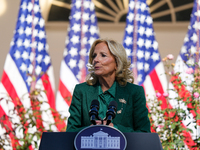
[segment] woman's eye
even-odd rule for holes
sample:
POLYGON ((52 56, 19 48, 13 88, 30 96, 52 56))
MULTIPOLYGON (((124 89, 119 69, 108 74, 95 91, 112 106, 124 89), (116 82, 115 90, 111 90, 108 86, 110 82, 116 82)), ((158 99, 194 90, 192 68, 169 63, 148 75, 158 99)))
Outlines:
POLYGON ((102 54, 102 57, 106 57, 106 55, 104 54, 102 54))
POLYGON ((96 56, 96 54, 94 54, 93 53, 92 58, 95 58, 96 56))

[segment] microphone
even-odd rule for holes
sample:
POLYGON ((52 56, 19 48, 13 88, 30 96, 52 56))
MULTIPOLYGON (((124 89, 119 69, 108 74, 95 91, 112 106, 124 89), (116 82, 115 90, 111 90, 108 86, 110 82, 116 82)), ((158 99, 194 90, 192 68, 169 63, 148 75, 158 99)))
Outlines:
POLYGON ((111 101, 109 104, 108 109, 106 113, 106 119, 104 120, 108 120, 107 121, 106 125, 109 125, 111 123, 112 119, 114 119, 116 115, 117 105, 118 105, 116 101, 111 101))
POLYGON ((91 102, 91 104, 89 114, 91 123, 94 125, 96 125, 96 123, 95 119, 98 118, 99 118, 98 115, 99 105, 99 101, 95 99, 91 102))

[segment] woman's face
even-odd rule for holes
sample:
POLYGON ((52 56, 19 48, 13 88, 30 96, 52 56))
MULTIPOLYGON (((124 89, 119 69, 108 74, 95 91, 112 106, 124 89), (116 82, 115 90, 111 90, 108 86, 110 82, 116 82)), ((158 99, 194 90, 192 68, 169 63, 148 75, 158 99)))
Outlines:
POLYGON ((115 72, 117 68, 117 66, 114 56, 111 54, 109 49, 108 48, 107 44, 103 42, 96 44, 92 57, 93 55, 93 59, 92 63, 94 67, 94 71, 95 75, 97 75, 99 77, 114 77, 115 79, 115 72))

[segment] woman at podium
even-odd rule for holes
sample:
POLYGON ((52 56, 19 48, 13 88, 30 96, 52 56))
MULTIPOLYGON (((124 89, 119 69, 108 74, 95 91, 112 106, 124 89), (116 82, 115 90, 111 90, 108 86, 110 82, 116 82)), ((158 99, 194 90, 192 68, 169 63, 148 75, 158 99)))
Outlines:
POLYGON ((143 88, 144 87, 133 84, 133 80, 132 71, 128 68, 130 68, 131 62, 127 58, 126 51, 122 45, 113 40, 103 39, 97 39, 93 44, 90 50, 89 55, 89 62, 88 69, 90 73, 87 75, 86 82, 76 85, 73 93, 72 102, 69 109, 70 115, 67 126, 67 132, 78 132, 84 128, 92 125, 89 113, 92 100, 99 100, 99 106, 98 115, 101 120, 97 118, 93 124, 99 125, 102 124, 107 125, 106 114, 109 103, 114 100, 117 104, 116 113, 115 117, 108 125, 116 128, 122 132, 150 132, 150 122, 148 116, 148 110, 146 107, 146 100, 143 88))

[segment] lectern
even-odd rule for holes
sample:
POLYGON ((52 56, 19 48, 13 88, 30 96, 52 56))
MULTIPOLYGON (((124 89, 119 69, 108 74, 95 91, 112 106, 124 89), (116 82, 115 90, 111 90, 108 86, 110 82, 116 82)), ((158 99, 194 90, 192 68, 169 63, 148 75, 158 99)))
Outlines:
MULTIPOLYGON (((74 144, 74 140, 77 134, 76 132, 44 132, 42 136, 42 137, 40 145, 39 150, 75 150, 74 144)), ((160 141, 159 137, 157 133, 123 133, 126 138, 127 142, 126 150, 163 150, 160 141)))

